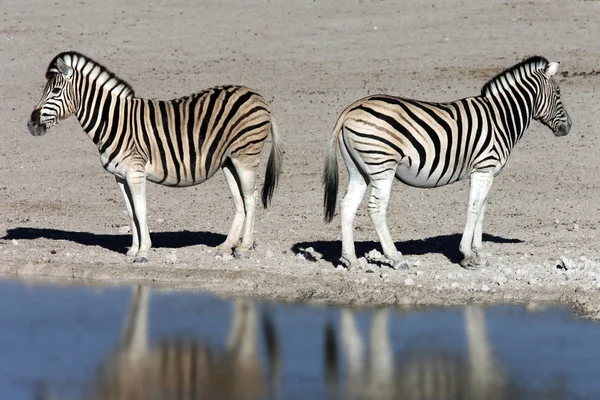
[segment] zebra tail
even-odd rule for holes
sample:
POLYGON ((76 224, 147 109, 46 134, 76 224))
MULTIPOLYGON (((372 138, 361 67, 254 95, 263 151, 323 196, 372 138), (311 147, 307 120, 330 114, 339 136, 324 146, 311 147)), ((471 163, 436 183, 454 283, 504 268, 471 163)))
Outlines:
POLYGON ((337 149, 339 145, 339 136, 344 119, 345 111, 338 119, 334 128, 328 151, 326 157, 325 166, 322 179, 324 187, 324 208, 325 214, 324 219, 327 223, 331 222, 334 216, 337 200, 337 196, 339 183, 337 154, 337 149))
POLYGON ((282 167, 283 157, 283 152, 277 127, 273 118, 271 121, 271 132, 272 142, 270 155, 268 160, 262 194, 262 202, 265 209, 269 207, 274 191, 277 186, 282 167))

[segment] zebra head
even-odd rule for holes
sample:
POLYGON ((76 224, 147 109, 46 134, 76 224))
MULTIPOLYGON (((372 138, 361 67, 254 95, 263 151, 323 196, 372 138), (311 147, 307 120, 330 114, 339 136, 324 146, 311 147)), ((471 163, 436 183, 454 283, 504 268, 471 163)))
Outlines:
POLYGON ((55 62, 54 67, 49 69, 47 75, 48 79, 40 101, 31 114, 27 124, 30 133, 35 136, 40 136, 45 134, 46 130, 60 121, 69 117, 75 110, 75 93, 73 83, 74 70, 61 58, 57 58, 55 62))
POLYGON ((542 123, 551 129, 555 136, 559 137, 568 134, 572 126, 572 122, 568 114, 563 105, 560 94, 560 89, 552 77, 558 70, 558 62, 550 62, 540 74, 541 78, 540 80, 541 84, 540 91, 536 97, 534 119, 542 123))

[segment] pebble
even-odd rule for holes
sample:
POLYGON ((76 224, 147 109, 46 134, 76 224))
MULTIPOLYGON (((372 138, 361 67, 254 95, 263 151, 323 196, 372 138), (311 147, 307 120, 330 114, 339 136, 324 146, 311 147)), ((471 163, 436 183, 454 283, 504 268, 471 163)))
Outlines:
POLYGON ((486 285, 483 285, 481 289, 483 292, 487 292, 491 289, 486 285))
POLYGON ((407 278, 404 280, 404 284, 407 286, 411 286, 415 284, 414 280, 411 278, 407 278))
POLYGON ((416 275, 419 276, 423 275, 424 273, 425 272, 421 270, 417 270, 419 271, 416 271, 416 275))
POLYGON ((118 229, 119 234, 127 234, 131 232, 131 227, 129 226, 120 226, 118 229))
POLYGON ((388 273, 382 273, 380 276, 381 278, 386 279, 390 276, 389 275, 388 273))
POLYGON ((266 252, 266 257, 268 258, 272 258, 274 255, 272 251, 268 250, 266 252))
POLYGON ((504 285, 505 284, 509 281, 508 280, 505 276, 501 275, 495 277, 494 281, 500 286, 504 285))
POLYGON ((172 252, 168 254, 167 253, 166 258, 167 262, 176 263, 177 261, 177 256, 175 252, 172 252))
POLYGON ((11 241, 14 246, 17 246, 19 244, 17 240, 16 239, 12 239, 12 241, 11 241))
POLYGON ((450 287, 455 289, 458 288, 459 284, 458 282, 453 282, 450 286, 450 287))
POLYGON ((225 261, 230 261, 234 259, 233 255, 229 254, 225 254, 223 255, 219 254, 215 256, 215 259, 225 261))

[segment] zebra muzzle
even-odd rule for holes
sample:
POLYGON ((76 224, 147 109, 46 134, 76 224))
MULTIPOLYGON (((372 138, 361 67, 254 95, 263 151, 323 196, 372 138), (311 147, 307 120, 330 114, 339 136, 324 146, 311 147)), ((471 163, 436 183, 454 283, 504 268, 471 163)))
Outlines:
POLYGON ((28 131, 34 136, 40 136, 45 134, 47 129, 45 124, 40 123, 40 117, 41 115, 40 110, 34 110, 31 115, 27 123, 28 131))

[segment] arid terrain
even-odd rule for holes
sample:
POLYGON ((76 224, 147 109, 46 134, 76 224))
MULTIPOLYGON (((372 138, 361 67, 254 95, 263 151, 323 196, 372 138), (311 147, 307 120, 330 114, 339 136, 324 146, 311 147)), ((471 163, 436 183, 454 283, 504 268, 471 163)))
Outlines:
MULTIPOLYGON (((517 301, 531 305, 557 301, 567 303, 590 317, 600 318, 600 264, 598 223, 600 219, 600 95, 600 1, 342 1, 251 0, 242 2, 180 1, 127 2, 117 1, 60 3, 25 0, 4 0, 0 7, 0 105, 2 121, 0 135, 0 274, 7 278, 67 278, 119 283, 146 281, 159 285, 239 295, 253 295, 275 300, 406 306, 517 301), (370 94, 383 93, 434 101, 447 101, 478 94, 483 83, 525 57, 538 54, 561 63, 556 79, 574 124, 569 136, 557 139, 542 124, 534 123, 516 149, 505 171, 495 180, 486 221, 484 241, 491 265, 476 272, 460 268, 458 245, 465 221, 468 181, 437 189, 417 189, 395 183, 387 219, 397 246, 411 264, 410 271, 396 271, 374 263, 370 271, 350 272, 336 266, 341 247, 338 215, 329 226, 323 222, 321 175, 326 145, 337 116, 352 101, 370 94), (58 52, 74 49, 95 59, 130 83, 139 97, 174 98, 220 84, 242 84, 255 89, 271 101, 285 144, 284 170, 271 209, 257 211, 255 252, 248 259, 216 259, 214 246, 224 240, 233 216, 233 204, 222 173, 193 188, 179 189, 148 185, 148 219, 154 246, 148 264, 134 264, 124 256, 130 239, 124 202, 112 176, 102 169, 96 149, 73 117, 38 138, 29 135, 25 122, 41 95, 46 67, 58 52)), ((355 222, 358 255, 381 248, 363 202, 355 222)), ((268 151, 264 151, 259 180, 261 188, 268 151)), ((341 191, 345 190, 346 172, 341 166, 341 191)))

